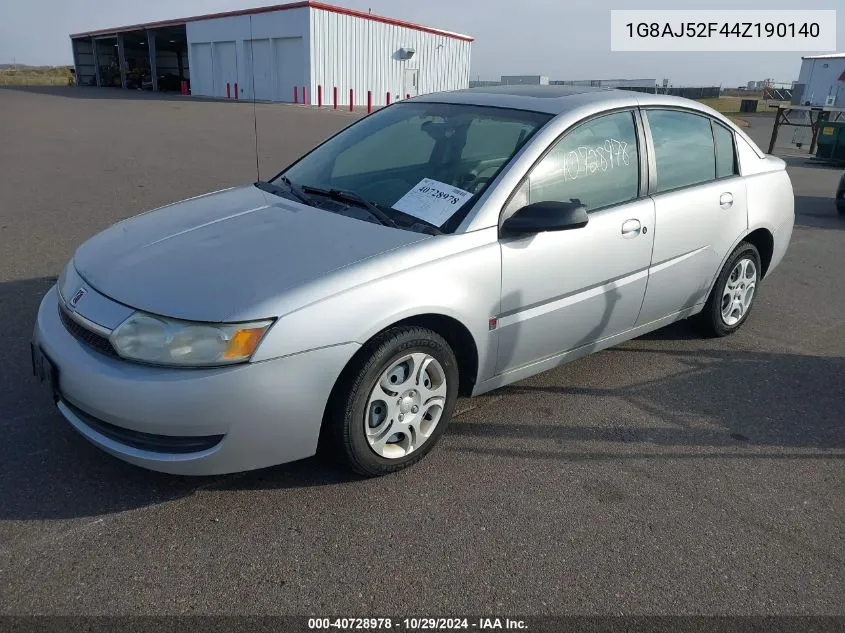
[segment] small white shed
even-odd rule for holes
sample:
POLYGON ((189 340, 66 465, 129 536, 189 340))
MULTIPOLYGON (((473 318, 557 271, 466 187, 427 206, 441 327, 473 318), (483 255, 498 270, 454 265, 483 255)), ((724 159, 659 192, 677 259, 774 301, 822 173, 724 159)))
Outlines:
POLYGON ((185 20, 192 94, 236 99, 255 99, 340 106, 357 105, 383 105, 388 101, 430 92, 465 88, 469 86, 470 53, 473 37, 313 1, 245 10, 185 20))
POLYGON ((845 107, 845 53, 829 54, 803 57, 798 81, 795 87, 795 92, 801 95, 797 98, 793 97, 794 102, 803 105, 838 107, 845 107))

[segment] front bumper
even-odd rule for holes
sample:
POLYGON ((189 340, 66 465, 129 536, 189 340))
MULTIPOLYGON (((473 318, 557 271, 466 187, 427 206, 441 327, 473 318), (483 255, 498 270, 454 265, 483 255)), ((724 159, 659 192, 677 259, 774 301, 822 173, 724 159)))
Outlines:
POLYGON ((305 458, 315 454, 326 401, 340 372, 360 346, 352 342, 266 361, 213 369, 181 369, 146 366, 105 355, 73 337, 60 320, 55 286, 41 302, 32 341, 58 369, 58 409, 74 428, 94 444, 118 458, 152 470, 183 475, 211 475, 255 469, 305 458), (200 450, 183 450, 194 437, 200 450))

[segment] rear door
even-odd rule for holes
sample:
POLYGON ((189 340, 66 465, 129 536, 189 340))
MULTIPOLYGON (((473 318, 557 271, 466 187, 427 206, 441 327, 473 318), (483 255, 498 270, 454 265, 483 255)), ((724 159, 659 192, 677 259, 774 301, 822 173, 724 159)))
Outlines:
POLYGON ((651 142, 654 175, 650 187, 655 205, 654 245, 646 292, 637 325, 644 324, 706 301, 708 291, 724 260, 737 240, 747 229, 746 186, 739 174, 733 133, 722 124, 704 115, 687 111, 657 108, 644 110, 644 123, 651 142))

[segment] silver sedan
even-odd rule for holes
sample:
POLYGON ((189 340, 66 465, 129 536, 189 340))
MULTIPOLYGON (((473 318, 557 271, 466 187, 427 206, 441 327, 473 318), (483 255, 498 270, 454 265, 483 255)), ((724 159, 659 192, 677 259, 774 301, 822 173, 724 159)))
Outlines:
POLYGON ((761 283, 784 257, 794 224, 794 198, 783 160, 765 154, 732 122, 702 104, 678 98, 589 88, 507 86, 428 95, 397 103, 354 123, 269 180, 193 198, 120 222, 82 244, 40 305, 32 343, 33 371, 47 384, 60 412, 84 437, 114 456, 155 471, 199 475, 254 469, 305 458, 324 448, 365 476, 392 473, 421 459, 446 431, 458 395, 475 396, 691 316, 708 336, 730 335, 746 322, 761 283))

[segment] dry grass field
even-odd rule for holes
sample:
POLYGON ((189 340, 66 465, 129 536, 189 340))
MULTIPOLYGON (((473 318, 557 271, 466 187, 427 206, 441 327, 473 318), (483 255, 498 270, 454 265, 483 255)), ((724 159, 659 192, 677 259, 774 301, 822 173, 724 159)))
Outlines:
POLYGON ((39 67, 19 66, 15 68, 0 68, 0 86, 29 86, 52 85, 60 86, 67 85, 72 81, 71 66, 53 66, 39 67))

